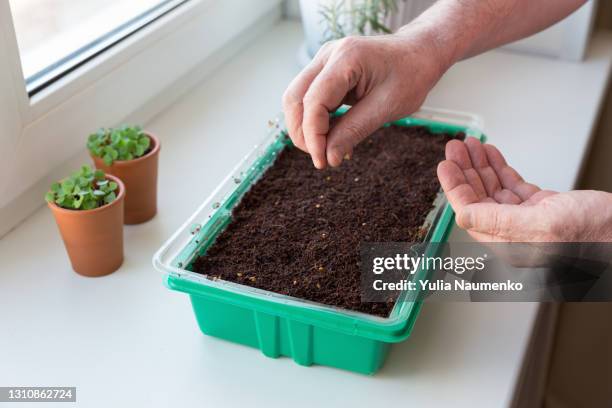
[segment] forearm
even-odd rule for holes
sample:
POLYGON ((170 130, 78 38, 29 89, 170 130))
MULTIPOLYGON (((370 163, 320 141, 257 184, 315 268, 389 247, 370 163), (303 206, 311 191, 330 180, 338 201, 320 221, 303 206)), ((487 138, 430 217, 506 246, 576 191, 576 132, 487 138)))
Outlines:
POLYGON ((456 62, 510 42, 526 37, 544 29, 563 19, 584 4, 587 0, 440 0, 415 20, 398 31, 399 36, 416 32, 427 37, 433 52, 437 53, 443 66, 447 68, 456 62))

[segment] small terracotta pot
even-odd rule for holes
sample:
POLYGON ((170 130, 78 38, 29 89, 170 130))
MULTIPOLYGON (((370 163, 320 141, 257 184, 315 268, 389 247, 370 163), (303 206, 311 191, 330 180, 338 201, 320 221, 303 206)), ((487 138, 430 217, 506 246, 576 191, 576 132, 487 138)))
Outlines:
POLYGON ((108 174, 107 179, 117 182, 119 191, 115 200, 109 204, 90 210, 73 210, 60 207, 54 203, 47 203, 52 211, 61 234, 73 268, 80 275, 94 277, 107 275, 117 270, 121 265, 124 259, 123 246, 123 226, 125 187, 121 180, 108 174))
POLYGON ((145 222, 149 220, 155 216, 157 211, 157 185, 158 163, 160 148, 160 142, 153 134, 145 133, 151 140, 151 149, 147 154, 137 159, 121 161, 114 161, 111 166, 107 166, 104 162, 102 158, 91 156, 97 169, 102 169, 105 173, 114 175, 120 178, 124 183, 126 188, 125 207, 125 215, 124 220, 125 224, 137 224, 145 222))

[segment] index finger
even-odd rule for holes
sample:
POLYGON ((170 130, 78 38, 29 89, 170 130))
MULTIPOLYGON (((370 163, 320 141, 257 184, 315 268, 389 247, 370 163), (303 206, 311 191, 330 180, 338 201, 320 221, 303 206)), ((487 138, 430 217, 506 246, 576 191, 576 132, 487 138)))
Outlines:
POLYGON ((304 151, 308 151, 307 150, 304 140, 302 125, 303 117, 303 98, 311 84, 324 66, 324 55, 317 57, 296 76, 291 82, 287 88, 283 96, 283 109, 289 135, 295 146, 304 151))
POLYGON ((341 105, 345 97, 356 84, 357 76, 347 64, 329 61, 312 83, 304 98, 303 128, 305 143, 316 167, 321 169, 327 165, 326 154, 326 141, 329 130, 329 113, 341 105))

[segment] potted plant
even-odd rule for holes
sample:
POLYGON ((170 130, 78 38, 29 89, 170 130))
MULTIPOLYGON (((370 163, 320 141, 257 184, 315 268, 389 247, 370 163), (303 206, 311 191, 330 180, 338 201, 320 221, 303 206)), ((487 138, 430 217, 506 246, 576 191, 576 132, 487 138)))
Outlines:
POLYGON ((125 188, 121 180, 100 170, 93 171, 89 166, 83 166, 79 171, 60 181, 52 184, 45 198, 54 216, 74 270, 81 275, 90 277, 107 275, 118 269, 123 261, 123 211, 125 188))
POLYGON ((160 143, 157 137, 137 126, 124 126, 119 128, 101 129, 89 136, 87 146, 96 168, 120 178, 126 186, 125 207, 125 216, 124 223, 129 224, 138 224, 149 220, 154 217, 157 211, 157 184, 158 162, 160 143))
POLYGON ((433 0, 412 0, 408 2, 404 0, 300 0, 300 10, 305 36, 305 42, 299 54, 300 61, 304 65, 312 59, 322 44, 327 41, 339 39, 351 35, 368 35, 389 33, 418 15, 422 10, 431 4, 433 0))

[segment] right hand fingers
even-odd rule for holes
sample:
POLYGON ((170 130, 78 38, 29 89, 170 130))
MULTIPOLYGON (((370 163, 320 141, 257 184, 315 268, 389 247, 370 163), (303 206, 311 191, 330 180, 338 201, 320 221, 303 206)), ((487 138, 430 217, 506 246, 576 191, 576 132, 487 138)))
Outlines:
POLYGON ((382 102, 385 98, 384 92, 379 88, 359 101, 345 114, 341 116, 330 131, 327 141, 326 156, 328 163, 332 166, 339 166, 345 156, 351 156, 355 146, 376 130, 388 120, 388 112, 386 111, 382 102))
POLYGON ((324 67, 312 82, 305 95, 303 101, 304 114, 302 124, 305 143, 308 150, 312 157, 315 167, 322 169, 327 165, 327 141, 330 130, 330 119, 329 114, 340 106, 346 98, 357 85, 361 75, 359 64, 352 45, 356 40, 346 38, 334 47, 324 67))
POLYGON ((283 96, 283 109, 290 137, 295 146, 308 153, 304 138, 302 126, 303 118, 303 99, 311 84, 323 68, 329 56, 331 44, 329 45, 324 45, 319 51, 311 63, 307 66, 295 77, 286 90, 283 96))
MULTIPOLYGON (((345 102, 350 97, 357 98, 353 91, 360 78, 360 58, 359 39, 349 37, 336 42, 328 43, 320 50, 312 64, 299 75, 291 84, 287 90, 283 99, 285 113, 290 135, 295 145, 311 154, 315 167, 323 169, 328 163, 327 142, 330 131, 330 119, 329 114, 345 102)), ((370 131, 376 130, 375 126, 370 131)))

